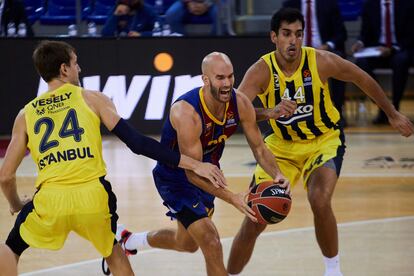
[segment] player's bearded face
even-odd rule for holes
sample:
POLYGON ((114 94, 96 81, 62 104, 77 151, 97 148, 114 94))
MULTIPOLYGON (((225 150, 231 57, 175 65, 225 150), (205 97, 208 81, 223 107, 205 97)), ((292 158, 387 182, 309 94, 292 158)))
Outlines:
POLYGON ((218 101, 221 102, 225 103, 230 101, 231 97, 231 92, 233 88, 233 83, 229 83, 229 85, 219 86, 215 86, 209 79, 210 88, 212 96, 218 101))
POLYGON ((301 52, 302 43, 303 35, 303 30, 301 22, 297 21, 293 23, 282 22, 279 32, 276 38, 276 44, 278 51, 286 61, 291 62, 295 61, 298 58, 300 58, 301 52))

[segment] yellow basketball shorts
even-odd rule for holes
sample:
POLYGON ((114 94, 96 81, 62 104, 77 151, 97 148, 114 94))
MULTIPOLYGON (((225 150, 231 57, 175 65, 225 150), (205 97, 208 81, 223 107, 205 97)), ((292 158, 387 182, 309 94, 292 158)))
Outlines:
POLYGON ((70 231, 74 231, 82 237, 90 241, 103 257, 107 257, 111 255, 114 243, 116 228, 116 224, 118 217, 116 213, 116 198, 112 190, 110 183, 102 177, 91 182, 76 185, 48 184, 40 188, 35 195, 32 202, 28 203, 22 210, 16 220, 16 223, 6 242, 6 243, 16 254, 20 255, 27 246, 55 250, 61 249, 70 231))
MULTIPOLYGON (((308 179, 312 172, 317 168, 322 166, 332 159, 334 163, 337 175, 339 176, 343 158, 345 152, 344 137, 342 129, 333 129, 311 140, 292 141, 282 140, 273 134, 270 135, 265 138, 265 143, 274 155, 281 172, 287 177, 293 187, 302 177, 305 188, 306 187, 308 179)), ((257 184, 272 179, 263 169, 260 165, 256 165, 254 180, 257 184)))

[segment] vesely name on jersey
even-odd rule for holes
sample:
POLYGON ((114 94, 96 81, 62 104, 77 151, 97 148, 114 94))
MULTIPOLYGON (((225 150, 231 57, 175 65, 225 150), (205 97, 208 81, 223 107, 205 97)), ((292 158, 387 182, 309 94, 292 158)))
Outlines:
POLYGON ((54 103, 59 103, 64 101, 70 99, 72 92, 68 92, 70 93, 66 93, 63 95, 61 95, 49 98, 44 99, 40 99, 32 103, 32 106, 35 108, 39 106, 43 106, 48 105, 54 103))
POLYGON ((53 152, 45 156, 38 161, 38 166, 39 170, 43 169, 47 166, 52 164, 64 161, 72 161, 77 159, 94 158, 94 156, 91 152, 91 151, 90 147, 84 147, 82 148, 75 148, 62 151, 58 151, 54 153, 53 152))

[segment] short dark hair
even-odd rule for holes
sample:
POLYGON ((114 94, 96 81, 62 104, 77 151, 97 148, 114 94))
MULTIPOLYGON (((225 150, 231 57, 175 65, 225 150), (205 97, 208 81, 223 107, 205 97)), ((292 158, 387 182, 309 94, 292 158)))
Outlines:
POLYGON ((45 40, 41 41, 34 51, 32 57, 37 71, 44 81, 48 82, 60 75, 60 68, 61 64, 70 65, 71 53, 75 53, 75 48, 65 42, 57 41, 49 41, 45 40))
POLYGON ((271 19, 271 31, 274 31, 277 35, 280 28, 282 22, 293 23, 299 20, 302 24, 303 29, 305 29, 305 25, 304 18, 300 11, 298 9, 292 8, 282 8, 280 9, 274 13, 271 19))

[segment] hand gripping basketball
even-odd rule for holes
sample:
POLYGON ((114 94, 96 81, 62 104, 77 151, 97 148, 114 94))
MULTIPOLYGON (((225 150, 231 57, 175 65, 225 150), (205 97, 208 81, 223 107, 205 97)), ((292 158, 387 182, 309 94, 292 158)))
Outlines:
POLYGON ((291 199, 290 195, 286 191, 286 189, 282 188, 276 184, 272 181, 267 181, 259 184, 254 187, 249 194, 248 199, 248 206, 255 212, 255 216, 260 224, 274 224, 279 222, 283 220, 288 214, 290 210, 291 206, 291 199))

